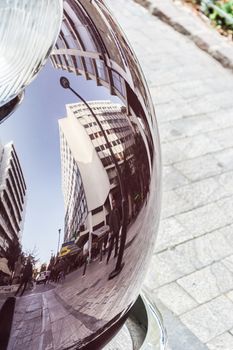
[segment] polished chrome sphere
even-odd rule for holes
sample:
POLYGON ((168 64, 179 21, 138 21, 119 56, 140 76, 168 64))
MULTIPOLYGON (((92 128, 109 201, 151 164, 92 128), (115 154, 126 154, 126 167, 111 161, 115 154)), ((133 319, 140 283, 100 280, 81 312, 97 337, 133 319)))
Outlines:
POLYGON ((100 349, 115 334, 124 322, 139 294, 152 254, 159 221, 161 180, 160 149, 156 120, 149 92, 136 57, 114 19, 102 0, 64 0, 63 19, 59 36, 47 63, 34 82, 26 88, 24 100, 14 114, 0 125, 0 259, 0 326, 0 348, 9 350, 30 349, 100 349))

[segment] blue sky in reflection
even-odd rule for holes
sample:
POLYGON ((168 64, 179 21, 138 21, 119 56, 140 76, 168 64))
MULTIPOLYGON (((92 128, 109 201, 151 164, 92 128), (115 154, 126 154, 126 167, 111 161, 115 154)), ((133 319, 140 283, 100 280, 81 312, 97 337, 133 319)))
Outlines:
POLYGON ((100 99, 106 99, 115 102, 119 102, 118 98, 110 95, 107 89, 103 87, 97 87, 95 82, 91 80, 87 81, 81 76, 76 76, 70 73, 54 69, 49 61, 36 78, 26 90, 25 96, 24 100, 13 115, 1 124, 0 139, 3 145, 10 141, 13 141, 24 175, 27 188, 27 200, 22 241, 24 251, 32 250, 35 246, 41 263, 49 260, 51 253, 56 254, 58 243, 58 229, 62 228, 61 244, 63 240, 64 214, 64 208, 61 184, 60 146, 59 139, 58 119, 66 116, 65 104, 79 102, 75 96, 68 90, 65 90, 60 86, 59 79, 63 75, 68 77, 73 88, 88 101, 100 99))

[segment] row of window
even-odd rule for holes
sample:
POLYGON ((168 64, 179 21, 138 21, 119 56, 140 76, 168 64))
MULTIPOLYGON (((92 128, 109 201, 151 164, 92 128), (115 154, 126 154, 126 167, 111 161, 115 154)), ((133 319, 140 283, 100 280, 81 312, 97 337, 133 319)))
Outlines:
MULTIPOLYGON (((96 59, 88 58, 83 56, 75 55, 77 56, 66 54, 67 55, 57 54, 56 55, 56 51, 52 56, 52 63, 55 63, 55 67, 65 69, 63 70, 73 71, 77 74, 82 73, 85 77, 85 73, 90 74, 91 79, 95 79, 96 76, 105 82, 109 83, 110 85, 110 81, 104 63, 96 59), (96 69, 97 70, 93 69, 95 64, 96 69)), ((120 94, 122 96, 125 98, 126 93, 125 88, 125 83, 123 78, 115 71, 111 70, 112 74, 112 78, 113 86, 120 94)))
POLYGON ((4 189, 3 194, 4 201, 6 202, 7 211, 8 211, 10 215, 8 216, 13 222, 16 230, 14 231, 19 233, 20 229, 16 215, 11 202, 6 191, 4 189))
POLYGON ((13 239, 13 234, 15 234, 17 236, 15 231, 10 220, 5 208, 1 200, 0 201, 0 216, 3 220, 4 224, 5 227, 6 225, 7 230, 6 234, 11 238, 13 239))
POLYGON ((13 150, 11 154, 12 154, 14 162, 16 166, 17 172, 22 186, 23 192, 25 195, 26 187, 26 186, 23 175, 19 162, 16 152, 14 148, 14 147, 13 145, 13 150))

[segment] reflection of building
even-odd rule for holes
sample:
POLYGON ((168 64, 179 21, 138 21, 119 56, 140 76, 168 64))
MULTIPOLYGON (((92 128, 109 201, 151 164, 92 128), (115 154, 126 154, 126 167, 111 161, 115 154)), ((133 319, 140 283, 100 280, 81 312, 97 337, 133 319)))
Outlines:
POLYGON ((143 125, 144 141, 146 145, 149 159, 152 147, 152 141, 147 120, 151 123, 153 123, 152 117, 149 111, 154 108, 148 99, 144 84, 141 79, 138 63, 135 57, 115 23, 107 11, 103 2, 94 0, 91 2, 84 0, 64 0, 64 14, 61 31, 55 47, 50 57, 52 63, 55 68, 73 72, 77 75, 82 75, 88 80, 95 80, 97 85, 101 85, 107 87, 111 95, 117 95, 123 102, 127 109, 127 113, 140 119, 143 125))
MULTIPOLYGON (((67 118, 59 119, 60 130, 63 190, 66 214, 65 225, 65 240, 71 239, 73 234, 77 232, 81 224, 85 223, 89 230, 93 231, 105 225, 109 207, 109 199, 112 195, 120 197, 117 175, 114 163, 104 137, 95 119, 91 114, 87 107, 82 103, 66 105, 67 111, 67 118), (75 145, 78 141, 79 145, 75 145)), ((91 101, 89 104, 102 126, 105 132, 119 166, 121 167, 127 162, 132 162, 134 141, 133 132, 133 128, 127 116, 125 107, 108 101, 91 101)))
MULTIPOLYGON (((54 67, 63 69, 74 73, 78 75, 83 75, 87 80, 91 79, 96 81, 97 85, 102 85, 108 87, 111 93, 117 95, 125 100, 126 98, 125 83, 118 71, 124 71, 124 64, 122 59, 116 46, 110 43, 114 38, 105 21, 100 21, 98 27, 104 34, 104 42, 92 20, 88 16, 82 4, 74 0, 68 0, 64 2, 64 16, 61 31, 55 47, 50 57, 54 67), (117 69, 111 69, 115 62, 117 69), (111 49, 107 52, 106 45, 111 49), (75 13, 73 10, 75 7, 75 13)), ((93 15, 97 19, 100 17, 96 15, 97 8, 91 4, 85 3, 85 8, 88 7, 88 10, 94 11, 93 15)))
POLYGON ((76 161, 73 154, 71 145, 62 125, 64 122, 59 121, 60 127, 60 139, 61 155, 62 177, 62 186, 64 199, 65 209, 65 235, 64 240, 66 241, 72 238, 75 234, 78 228, 82 222, 86 219, 87 213, 87 203, 82 181, 79 169, 76 161))
POLYGON ((10 242, 20 240, 20 234, 23 228, 24 212, 26 197, 26 185, 22 171, 13 143, 9 143, 3 147, 0 143, 0 207, 1 205, 0 214, 0 254, 3 255, 10 242))

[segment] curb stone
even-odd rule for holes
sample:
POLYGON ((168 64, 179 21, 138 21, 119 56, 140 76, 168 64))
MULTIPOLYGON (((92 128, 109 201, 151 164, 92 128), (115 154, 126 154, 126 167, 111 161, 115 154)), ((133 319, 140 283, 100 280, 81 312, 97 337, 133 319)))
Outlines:
POLYGON ((206 23, 190 9, 188 7, 178 3, 175 3, 171 0, 133 0, 137 3, 145 7, 153 15, 172 27, 177 31, 186 36, 192 41, 201 49, 206 52, 225 67, 233 71, 233 45, 224 37, 223 37, 216 31, 206 23))

